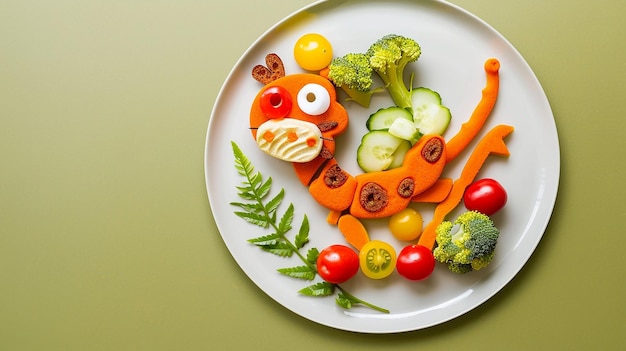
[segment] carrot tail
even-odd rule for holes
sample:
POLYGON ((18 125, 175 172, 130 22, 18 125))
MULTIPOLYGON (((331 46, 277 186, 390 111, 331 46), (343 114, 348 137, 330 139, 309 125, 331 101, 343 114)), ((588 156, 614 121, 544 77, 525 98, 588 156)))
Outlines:
POLYGON ((428 189, 412 197, 411 202, 430 203, 439 203, 443 201, 449 194, 451 190, 453 182, 451 178, 440 178, 428 189))
POLYGON ((433 218, 425 228, 418 241, 418 244, 433 249, 435 243, 436 233, 436 228, 455 207, 459 204, 468 185, 473 182, 480 169, 490 154, 494 154, 502 156, 509 156, 509 151, 503 139, 515 129, 511 126, 505 125, 498 125, 489 131, 481 140, 470 156, 459 178, 454 181, 450 193, 446 199, 437 205, 434 212, 433 218))
POLYGON ((331 210, 330 210, 326 220, 328 224, 335 225, 337 225, 342 213, 341 211, 331 210))
POLYGON ((340 217, 338 221, 338 227, 340 231, 344 236, 347 242, 359 251, 366 243, 370 241, 369 235, 366 229, 359 219, 351 215, 347 214, 340 217))
POLYGON ((482 97, 472 114, 469 120, 462 125, 460 130, 446 145, 446 150, 447 162, 449 162, 458 156, 476 136, 484 124, 494 107, 497 99, 499 88, 499 72, 500 64, 497 59, 491 58, 485 62, 484 68, 486 73, 486 83, 485 87, 482 91, 482 97))

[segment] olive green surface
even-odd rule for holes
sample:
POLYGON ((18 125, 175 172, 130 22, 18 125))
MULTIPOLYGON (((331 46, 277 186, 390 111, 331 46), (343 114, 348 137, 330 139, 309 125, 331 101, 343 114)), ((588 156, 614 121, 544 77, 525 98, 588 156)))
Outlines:
POLYGON ((619 350, 626 341, 625 265, 626 179, 626 44, 626 2, 619 0, 573 1, 557 0, 457 0, 451 1, 487 21, 518 49, 539 77, 553 108, 561 145, 561 182, 554 214, 540 245, 522 271, 504 289, 478 308, 449 322, 424 330, 392 335, 373 335, 345 332, 315 324, 283 308, 257 288, 237 266, 218 233, 209 209, 203 170, 205 136, 212 107, 226 75, 251 43, 282 18, 310 3, 304 0, 163 1, 21 1, 0 1, 0 350, 381 350, 619 350))

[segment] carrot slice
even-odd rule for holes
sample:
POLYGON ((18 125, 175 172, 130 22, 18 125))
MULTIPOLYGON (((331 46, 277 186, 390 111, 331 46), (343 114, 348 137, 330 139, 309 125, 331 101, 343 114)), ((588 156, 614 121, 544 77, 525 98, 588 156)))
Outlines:
POLYGON ((486 83, 485 87, 482 91, 482 97, 472 114, 469 120, 462 125, 460 130, 446 145, 446 150, 447 162, 449 162, 458 156, 476 136, 489 116, 495 105, 497 99, 499 88, 499 73, 500 63, 496 58, 491 58, 485 62, 484 67, 486 74, 486 83))
POLYGON ((412 202, 431 203, 439 203, 445 200, 445 199, 449 194, 451 190, 453 182, 451 178, 441 178, 435 182, 435 184, 425 191, 416 195, 412 198, 412 202))
POLYGON ((482 138, 477 146, 473 151, 463 169, 459 178, 454 181, 450 193, 446 199, 437 205, 434 212, 433 218, 424 229, 422 234, 417 243, 432 249, 434 247, 436 235, 436 228, 455 207, 459 204, 468 185, 472 183, 487 158, 491 153, 502 156, 510 156, 509 151, 503 139, 515 129, 511 126, 505 125, 498 125, 492 129, 482 138))
POLYGON ((338 223, 338 227, 340 231, 344 236, 346 241, 355 248, 360 251, 365 244, 370 241, 368 233, 366 229, 359 219, 351 215, 348 214, 340 217, 338 223))

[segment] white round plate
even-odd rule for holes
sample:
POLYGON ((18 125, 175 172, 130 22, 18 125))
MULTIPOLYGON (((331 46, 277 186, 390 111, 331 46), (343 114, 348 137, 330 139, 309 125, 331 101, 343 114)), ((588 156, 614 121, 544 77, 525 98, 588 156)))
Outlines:
MULTIPOLYGON (((391 333, 421 329, 450 320, 475 308, 501 290, 523 267, 537 246, 549 221, 557 195, 560 167, 558 136, 550 106, 538 80, 524 59, 506 39, 482 20, 460 8, 442 1, 381 1, 346 0, 317 2, 291 15, 267 31, 245 52, 228 76, 214 106, 208 128, 205 159, 206 184, 211 207, 217 226, 228 249, 241 268, 258 287, 278 303, 297 314, 320 324, 344 330, 367 333, 391 333), (268 253, 248 243, 247 239, 269 234, 236 216, 231 202, 240 200, 236 188, 243 181, 235 170, 231 141, 236 143, 258 171, 273 179, 273 195, 284 187, 286 195, 280 213, 292 202, 295 208, 294 236, 305 213, 311 222, 310 241, 304 249, 315 247, 320 250, 331 244, 345 242, 337 228, 326 223, 327 211, 316 203, 296 178, 291 165, 269 157, 256 147, 248 127, 250 105, 262 85, 251 77, 252 66, 264 63, 265 54, 275 52, 283 59, 287 74, 302 73, 293 56, 293 47, 297 39, 305 33, 320 33, 331 41, 335 57, 351 52, 363 52, 378 38, 391 33, 407 36, 419 42, 423 52, 420 59, 405 70, 415 73, 413 86, 426 86, 439 92, 454 117, 444 137, 449 139, 469 116, 479 99, 485 83, 484 62, 493 56, 500 61, 500 93, 497 104, 480 136, 497 124, 510 124, 516 130, 504 140, 512 154, 507 158, 490 156, 477 178, 488 177, 498 179, 508 191, 508 204, 492 218, 501 232, 494 260, 487 268, 461 275, 451 272, 441 263, 427 280, 418 283, 405 280, 396 273, 383 280, 368 279, 360 273, 342 286, 357 297, 390 310, 388 315, 360 306, 345 310, 335 305, 334 297, 311 297, 300 295, 297 291, 313 283, 278 274, 277 269, 302 264, 297 257, 283 258, 268 253)), ((356 160, 356 150, 368 115, 379 108, 394 105, 386 92, 375 96, 369 109, 341 100, 348 111, 351 123, 349 130, 337 139, 337 157, 343 168, 354 174, 360 173, 356 160)), ((389 242, 399 250, 407 244, 395 240, 387 230, 385 221, 365 221, 371 238, 389 242)), ((444 176, 456 179, 470 151, 466 151, 447 167, 444 176)), ((433 206, 416 206, 427 222, 432 215, 433 206)), ((450 217, 454 218, 464 209, 462 203, 450 217)))

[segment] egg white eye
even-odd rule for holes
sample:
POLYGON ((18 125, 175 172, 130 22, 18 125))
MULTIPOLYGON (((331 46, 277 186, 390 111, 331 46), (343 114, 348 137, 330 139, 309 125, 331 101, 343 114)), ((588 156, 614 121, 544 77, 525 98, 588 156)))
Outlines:
POLYGON ((298 105, 303 112, 310 115, 320 115, 326 112, 330 106, 330 95, 326 88, 318 84, 306 84, 298 93, 297 100, 298 105))

